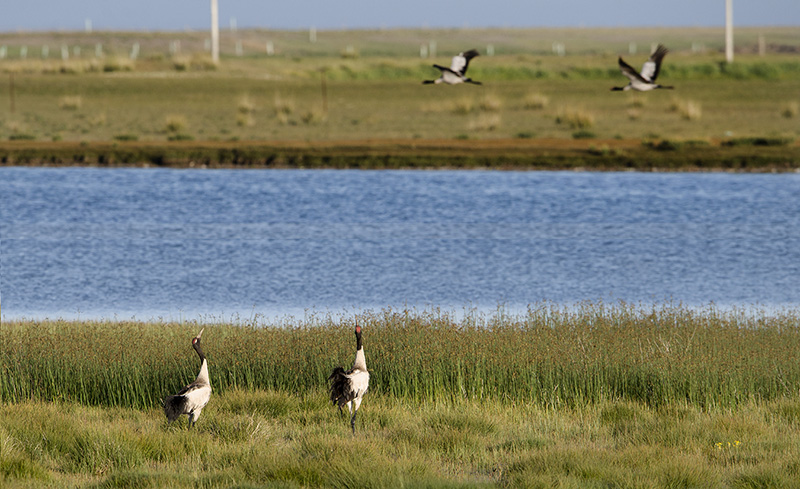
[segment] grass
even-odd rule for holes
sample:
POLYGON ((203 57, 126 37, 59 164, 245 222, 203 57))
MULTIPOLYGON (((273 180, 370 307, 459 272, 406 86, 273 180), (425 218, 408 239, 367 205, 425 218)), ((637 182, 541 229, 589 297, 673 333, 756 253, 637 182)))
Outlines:
MULTIPOLYGON (((470 314, 459 322, 445 313, 386 310, 361 316, 359 321, 368 333, 372 375, 371 388, 380 393, 417 402, 431 401, 484 400, 532 403, 544 407, 561 408, 621 399, 655 407, 678 402, 701 408, 734 407, 745 401, 769 401, 793 396, 800 386, 800 369, 791 354, 800 344, 796 311, 775 316, 722 313, 711 310, 700 312, 669 306, 644 311, 624 305, 585 304, 572 311, 541 305, 520 316, 470 314)), ((5 321, 4 328, 7 338, 0 347, 3 371, 0 398, 3 402, 70 400, 85 404, 148 409, 158 405, 160 398, 181 386, 174 379, 192 379, 198 365, 187 343, 201 325, 47 321, 31 322, 5 321)), ((321 388, 331 368, 352 357, 351 319, 316 316, 267 327, 257 324, 206 326, 212 381, 218 391, 233 389, 271 389, 288 392, 301 392, 321 388)))
POLYGON ((800 370, 792 354, 800 345, 797 312, 691 310, 669 304, 646 309, 625 305, 582 304, 567 310, 541 304, 521 316, 469 313, 457 320, 439 311, 415 312, 385 310, 360 316, 372 382, 352 437, 347 420, 326 400, 325 377, 332 366, 353 360, 352 317, 312 316, 265 325, 256 318, 237 324, 29 321, 4 322, 4 340, 1 345, 0 478, 4 487, 477 487, 800 487, 800 401, 797 397, 800 370), (214 393, 194 431, 187 431, 185 418, 169 428, 156 400, 194 378, 198 366, 188 340, 203 326, 214 393))
POLYGON ((361 408, 356 435, 350 435, 348 423, 325 400, 324 392, 292 393, 236 390, 215 394, 192 432, 183 425, 168 427, 159 409, 100 408, 68 403, 26 402, 0 406, 0 479, 5 487, 172 487, 176 488, 271 487, 616 487, 647 488, 680 487, 799 487, 797 400, 743 405, 735 411, 703 411, 679 405, 653 410, 634 403, 616 402, 556 411, 533 405, 467 402, 419 404, 370 393, 361 408))
MULTIPOLYGON (((737 30, 737 44, 742 50, 733 66, 723 64, 716 32, 705 29, 605 30, 601 29, 405 30, 321 32, 319 42, 310 45, 307 32, 242 31, 238 34, 247 54, 241 57, 225 51, 219 66, 209 66, 203 50, 206 33, 1 33, 0 42, 8 47, 7 59, 0 60, 0 73, 15 78, 13 113, 7 82, 0 83, 0 141, 9 141, 22 124, 37 141, 59 140, 92 144, 113 141, 116 134, 133 134, 141 142, 166 142, 173 133, 164 130, 163 121, 171 114, 182 114, 191 123, 182 132, 198 141, 326 141, 380 139, 452 139, 466 134, 471 140, 513 138, 519 133, 569 140, 574 129, 552 123, 562 107, 578 107, 595 118, 592 129, 599 139, 611 139, 620 134, 636 141, 655 131, 671 139, 739 137, 800 137, 793 102, 784 95, 800 91, 800 63, 789 53, 800 45, 796 29, 737 30), (616 65, 616 56, 627 53, 629 41, 648 46, 655 35, 672 49, 659 77, 676 86, 675 97, 702 103, 702 124, 696 123, 697 111, 683 115, 670 109, 670 93, 639 93, 635 99, 607 89, 624 81, 616 65), (432 63, 447 63, 449 55, 469 45, 480 49, 490 43, 498 54, 480 56, 470 66, 471 75, 485 86, 421 86, 420 81, 435 75, 432 63), (43 44, 81 46, 84 58, 71 58, 68 63, 29 54, 27 60, 19 60, 19 49, 43 44), (496 113, 502 124, 470 123, 453 118, 454 114, 496 113), (763 57, 747 52, 748 41, 756 45, 760 33, 776 48, 763 57), (418 46, 438 37, 439 57, 421 60, 418 46), (97 113, 115 114, 102 125, 90 125, 88 118, 97 113), (551 54, 554 38, 567 44, 566 57, 551 54), (79 107, 54 111, 67 96, 81 101, 79 107), (128 56, 133 41, 141 45, 141 55, 133 62, 128 56), (169 55, 169 44, 180 40, 182 56, 169 55), (268 56, 263 48, 267 40, 274 43, 276 55, 268 56), (326 94, 323 101, 320 71, 325 70, 326 94), (96 44, 102 44, 103 57, 93 58, 96 44), (343 51, 359 53, 357 57, 342 56, 343 51)), ((238 39, 230 39, 222 46, 233 47, 238 39)))
MULTIPOLYGON (((254 53, 239 57, 225 52, 218 66, 209 66, 203 48, 205 33, 0 34, 0 41, 9 48, 7 59, 0 61, 0 73, 9 77, 9 83, 0 83, 0 165, 58 164, 112 166, 130 165, 286 168, 479 168, 793 171, 800 167, 796 103, 784 95, 800 91, 800 62, 776 50, 764 57, 737 52, 736 67, 723 67, 713 47, 717 35, 703 29, 626 31, 626 42, 619 44, 619 32, 608 30, 464 30, 448 31, 350 31, 320 33, 320 41, 309 46, 307 33, 242 31, 244 50, 262 48, 267 34, 275 47, 275 56, 254 53), (627 51, 629 41, 645 43, 655 34, 673 49, 660 75, 678 88, 672 93, 618 94, 607 89, 623 80, 616 67, 616 56, 627 51), (481 55, 470 67, 470 73, 485 86, 422 86, 419 81, 431 77, 431 63, 448 60, 419 58, 419 43, 440 36, 439 53, 457 51, 468 45, 494 44, 496 56, 481 55), (71 58, 69 67, 54 59, 18 59, 21 46, 78 44, 90 58, 100 42, 104 54, 97 59, 71 58), (638 145, 655 133, 669 141, 709 140, 709 148, 665 152, 638 145), (719 146, 721 141, 743 138, 783 139, 792 143, 768 148, 719 146), (552 55, 552 38, 566 39, 567 56, 552 55), (581 138, 589 135, 609 152, 592 152, 581 138), (141 54, 134 62, 127 57, 135 38, 141 45, 141 54), (174 57, 167 52, 172 41, 180 41, 183 54, 174 57), (687 38, 708 48, 703 52, 694 52, 687 38), (340 57, 351 46, 358 57, 340 57), (325 72, 324 96, 319 72, 325 72)), ((750 34, 754 43, 761 32, 777 46, 800 46, 796 30, 775 28, 762 32, 741 30, 736 45, 744 47, 750 34)))

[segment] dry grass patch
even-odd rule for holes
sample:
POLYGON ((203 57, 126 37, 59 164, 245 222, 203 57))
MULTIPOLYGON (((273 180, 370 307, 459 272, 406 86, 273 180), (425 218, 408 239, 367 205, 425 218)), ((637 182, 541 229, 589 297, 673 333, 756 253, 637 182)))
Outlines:
POLYGON ((474 99, 470 97, 463 97, 453 101, 451 104, 451 110, 454 114, 465 115, 470 113, 474 111, 476 106, 474 99))
POLYGON ((82 106, 82 96, 63 96, 59 99, 58 104, 59 108, 63 110, 79 110, 82 106))
POLYGON ((549 97, 538 92, 533 92, 527 94, 523 99, 523 108, 529 110, 538 110, 546 108, 549 105, 550 101, 549 97))
POLYGON ((301 118, 302 122, 307 125, 311 125, 318 124, 325 122, 327 118, 325 113, 320 109, 309 109, 301 118))
POLYGON ((480 100, 479 105, 479 110, 486 112, 497 112, 501 110, 502 104, 500 98, 495 95, 487 94, 480 100))
POLYGON ((476 116, 469 124, 468 128, 473 131, 495 131, 501 124, 501 118, 499 114, 489 114, 483 113, 476 116))
POLYGON ((673 99, 673 100, 670 106, 670 111, 678 113, 683 119, 691 121, 702 119, 702 107, 700 103, 692 100, 673 99))
POLYGON ((295 111, 295 103, 294 99, 290 98, 283 98, 280 94, 276 94, 274 99, 273 106, 275 112, 279 117, 282 113, 285 117, 291 114, 295 111))
POLYGON ((250 114, 254 113, 256 108, 255 104, 249 96, 249 95, 245 94, 238 99, 237 108, 238 113, 243 114, 250 114))
POLYGON ((242 127, 253 127, 255 124, 255 120, 251 113, 238 113, 236 119, 237 126, 242 127))
POLYGON ((165 131, 172 133, 177 133, 182 131, 186 129, 188 122, 186 116, 177 114, 172 114, 165 117, 165 131))
POLYGON ((795 101, 786 104, 784 108, 781 113, 783 117, 788 118, 792 118, 797 117, 800 112, 800 104, 795 101))
POLYGON ((567 107, 560 109, 555 119, 557 124, 565 124, 574 129, 584 129, 592 127, 594 125, 595 121, 594 115, 584 109, 572 108, 567 107))

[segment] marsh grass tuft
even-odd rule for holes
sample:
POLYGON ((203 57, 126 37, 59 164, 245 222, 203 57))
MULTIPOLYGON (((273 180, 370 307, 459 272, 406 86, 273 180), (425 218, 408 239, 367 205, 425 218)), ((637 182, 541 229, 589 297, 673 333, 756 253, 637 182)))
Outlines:
POLYGON ((481 111, 486 112, 497 112, 501 110, 502 106, 502 102, 500 98, 496 95, 492 94, 485 94, 479 101, 478 106, 481 111))
POLYGON ((673 112, 677 112, 684 120, 695 121, 702 118, 702 108, 700 103, 692 100, 672 99, 669 110, 673 112))
POLYGON ((549 97, 538 92, 527 93, 523 98, 522 103, 523 108, 529 110, 538 110, 546 108, 549 105, 550 101, 549 97))
POLYGON ((493 131, 499 128, 502 120, 500 114, 493 114, 481 113, 476 116, 470 121, 468 128, 473 131, 493 131))
POLYGON ((474 97, 464 96, 453 100, 450 104, 451 112, 458 115, 466 115, 474 111, 476 107, 476 103, 474 97))
POLYGON ((594 115, 584 109, 566 107, 559 110, 556 116, 556 123, 568 125, 571 129, 587 129, 593 126, 595 121, 594 115))
POLYGON ((781 113, 782 116, 789 119, 797 117, 800 112, 800 104, 796 100, 791 102, 787 103, 781 113))
POLYGON ((282 115, 287 116, 295 112, 295 102, 293 98, 286 98, 276 93, 274 98, 273 107, 276 114, 279 118, 282 115))
POLYGON ((186 129, 188 122, 186 116, 179 114, 170 114, 165 117, 165 123, 164 130, 169 133, 179 133, 186 129))
POLYGON ((59 108, 63 110, 74 111, 79 109, 82 107, 83 101, 81 96, 64 96, 59 99, 58 104, 59 108))

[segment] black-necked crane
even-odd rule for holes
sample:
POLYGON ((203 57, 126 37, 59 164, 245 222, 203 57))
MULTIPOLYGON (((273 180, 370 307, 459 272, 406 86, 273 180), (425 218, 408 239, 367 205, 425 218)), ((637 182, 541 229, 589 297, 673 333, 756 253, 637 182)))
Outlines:
POLYGON ((200 416, 202 410, 208 402, 212 391, 208 371, 208 363, 201 347, 201 336, 204 329, 201 329, 197 336, 192 339, 192 346, 199 356, 201 364, 199 373, 195 381, 187 385, 179 392, 175 395, 169 396, 164 400, 163 405, 164 411, 170 424, 182 415, 188 415, 190 430, 200 416))
POLYGON ((613 87, 611 91, 626 91, 630 90, 643 91, 649 91, 655 89, 672 89, 675 87, 656 84, 655 82, 658 76, 663 58, 670 51, 660 43, 657 48, 643 65, 641 72, 637 72, 634 68, 628 65, 620 56, 618 62, 622 74, 630 80, 627 86, 621 87, 613 87))
POLYGON ((473 49, 468 51, 460 53, 452 58, 451 65, 449 68, 436 64, 432 65, 441 71, 440 77, 436 79, 423 81, 423 84, 437 84, 444 83, 450 85, 464 83, 470 83, 480 85, 482 83, 466 77, 466 72, 471 59, 479 55, 477 50, 473 49))
POLYGON ((342 407, 346 405, 351 416, 351 428, 354 434, 356 415, 369 384, 369 377, 362 342, 362 331, 356 320, 355 332, 357 349, 353 366, 350 370, 346 371, 340 366, 334 369, 328 379, 330 383, 330 400, 337 405, 341 414, 342 407))

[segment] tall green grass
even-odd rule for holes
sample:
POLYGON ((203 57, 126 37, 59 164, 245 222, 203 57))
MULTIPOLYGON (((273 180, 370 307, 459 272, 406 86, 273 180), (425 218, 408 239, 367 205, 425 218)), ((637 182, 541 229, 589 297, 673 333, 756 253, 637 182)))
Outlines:
MULTIPOLYGON (((797 311, 762 312, 720 311, 711 307, 699 310, 667 304, 653 308, 589 303, 565 308, 545 304, 534 306, 521 315, 467 313, 457 319, 454 314, 438 311, 403 311, 389 309, 360 315, 368 364, 371 372, 371 392, 416 403, 479 400, 526 403, 555 408, 626 399, 654 407, 684 402, 702 409, 793 397, 800 386, 800 367, 795 354, 800 348, 800 323, 797 311)), ((354 353, 353 318, 312 315, 302 319, 287 319, 271 325, 259 319, 233 324, 184 324, 95 321, 4 321, 0 346, 0 402, 35 400, 67 400, 83 404, 150 408, 194 378, 200 365, 189 341, 202 326, 206 328, 203 339, 215 391, 268 389, 288 393, 303 393, 323 389, 333 366, 351 364, 354 353)))

